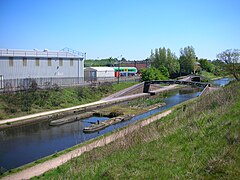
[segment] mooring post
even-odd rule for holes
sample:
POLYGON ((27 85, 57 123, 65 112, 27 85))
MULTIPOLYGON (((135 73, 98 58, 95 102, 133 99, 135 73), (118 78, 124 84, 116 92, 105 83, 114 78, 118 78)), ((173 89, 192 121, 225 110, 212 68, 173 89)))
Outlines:
POLYGON ((144 93, 149 93, 149 90, 151 83, 150 81, 148 81, 144 82, 143 94, 144 93))

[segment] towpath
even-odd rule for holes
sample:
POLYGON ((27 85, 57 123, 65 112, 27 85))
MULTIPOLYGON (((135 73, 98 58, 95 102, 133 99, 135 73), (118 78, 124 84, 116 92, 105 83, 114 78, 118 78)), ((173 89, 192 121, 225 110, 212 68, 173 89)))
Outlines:
POLYGON ((13 123, 13 122, 26 120, 43 116, 51 115, 54 114, 64 112, 81 108, 95 106, 95 105, 99 105, 109 103, 127 99, 140 97, 146 95, 145 93, 141 93, 143 94, 138 94, 130 96, 120 97, 109 100, 101 100, 94 102, 77 106, 72 107, 68 108, 61 109, 49 111, 33 114, 20 117, 12 118, 10 119, 0 120, 0 124, 13 123))
MULTIPOLYGON (((116 93, 114 97, 109 97, 105 99, 100 100, 95 102, 90 103, 76 106, 68 108, 61 109, 49 111, 33 114, 20 117, 12 118, 10 119, 0 120, 0 124, 13 123, 18 121, 22 121, 39 117, 46 116, 59 113, 65 112, 77 109, 94 106, 98 105, 111 104, 118 102, 125 101, 141 97, 148 96, 150 95, 146 93, 140 93, 126 96, 118 97, 124 92, 122 92, 117 95, 116 96, 116 93)), ((159 90, 153 91, 157 93, 170 90, 176 88, 176 85, 171 85, 160 88, 159 90)))
POLYGON ((12 174, 8 176, 3 177, 2 180, 12 180, 29 179, 35 176, 38 176, 65 163, 75 157, 79 156, 85 152, 89 151, 97 147, 101 147, 106 145, 120 138, 122 138, 126 135, 132 132, 137 130, 142 127, 147 125, 154 121, 166 116, 172 112, 172 110, 169 110, 149 118, 145 120, 135 124, 129 126, 123 129, 105 137, 103 137, 88 144, 78 148, 60 156, 44 162, 23 170, 14 174, 12 174))

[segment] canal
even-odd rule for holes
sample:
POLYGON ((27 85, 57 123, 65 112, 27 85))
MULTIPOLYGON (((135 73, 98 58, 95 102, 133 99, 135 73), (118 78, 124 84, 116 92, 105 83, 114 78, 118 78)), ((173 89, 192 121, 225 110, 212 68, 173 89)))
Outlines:
MULTIPOLYGON (((37 160, 44 157, 55 153, 73 146, 86 141, 107 133, 147 117, 160 112, 166 109, 198 96, 201 92, 193 92, 184 93, 180 90, 178 90, 171 94, 172 95, 163 99, 166 104, 166 106, 152 110, 140 115, 134 117, 128 121, 113 125, 106 128, 98 132, 87 134, 83 133, 84 127, 89 126, 92 122, 96 122, 98 120, 102 121, 108 119, 107 117, 93 117, 71 123, 66 124, 59 126, 49 126, 49 122, 42 122, 31 124, 24 125, 4 130, 0 130, 0 167, 2 172, 18 167, 37 160)), ((224 80, 226 85, 229 81, 224 80)))

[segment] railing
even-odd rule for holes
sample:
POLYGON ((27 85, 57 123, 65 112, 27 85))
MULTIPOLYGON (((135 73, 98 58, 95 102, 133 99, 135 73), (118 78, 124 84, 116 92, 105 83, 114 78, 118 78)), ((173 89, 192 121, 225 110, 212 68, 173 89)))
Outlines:
POLYGON ((75 54, 68 52, 61 51, 57 52, 44 50, 45 51, 31 50, 33 51, 19 50, 2 49, 0 49, 0 56, 4 56, 21 57, 65 57, 72 58, 83 57, 77 54, 75 54))
POLYGON ((76 50, 71 49, 67 47, 64 48, 60 51, 67 52, 68 52, 77 56, 84 56, 84 53, 80 52, 76 50))
POLYGON ((176 84, 189 85, 193 85, 201 87, 202 87, 206 88, 205 87, 210 85, 207 83, 198 82, 192 81, 176 80, 158 80, 154 81, 145 81, 144 84, 143 93, 149 93, 149 89, 151 84, 176 84))
MULTIPOLYGON (((97 77, 99 78, 87 78, 79 77, 81 78, 75 77, 72 77, 68 78, 34 78, 14 79, 0 79, 0 92, 8 92, 23 91, 31 89, 35 89, 39 88, 42 89, 58 87, 82 86, 93 85, 95 85, 100 84, 105 82, 116 83, 118 82, 117 78, 97 77)), ((126 82, 128 81, 133 82, 137 82, 141 80, 139 79, 141 78, 133 76, 135 77, 122 77, 120 78, 120 82, 126 82)))

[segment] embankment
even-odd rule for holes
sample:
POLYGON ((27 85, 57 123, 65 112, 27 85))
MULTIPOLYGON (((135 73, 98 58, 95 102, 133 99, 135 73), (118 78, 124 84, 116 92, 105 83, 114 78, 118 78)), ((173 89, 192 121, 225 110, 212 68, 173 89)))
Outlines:
POLYGON ((156 179, 160 178, 167 179, 238 179, 240 175, 240 168, 239 164, 240 154, 240 123, 239 119, 240 115, 240 83, 232 83, 231 85, 209 94, 200 97, 180 105, 176 106, 171 114, 146 126, 140 128, 136 131, 133 131, 121 138, 100 148, 96 148, 90 151, 85 153, 81 156, 73 159, 58 168, 43 174, 40 178, 47 178, 54 179, 63 178, 67 179, 74 177, 89 179, 99 179, 103 178, 108 179, 156 179))
POLYGON ((171 113, 171 110, 167 110, 167 111, 149 118, 145 120, 139 122, 128 127, 111 134, 103 137, 90 143, 83 146, 72 151, 62 155, 58 157, 45 162, 34 166, 11 175, 3 177, 2 179, 9 179, 13 180, 18 179, 29 179, 35 176, 38 176, 48 171, 61 165, 74 158, 79 156, 85 152, 91 151, 93 149, 97 147, 101 147, 106 145, 120 138, 124 137, 128 134, 141 128, 161 118, 166 116, 171 113))

